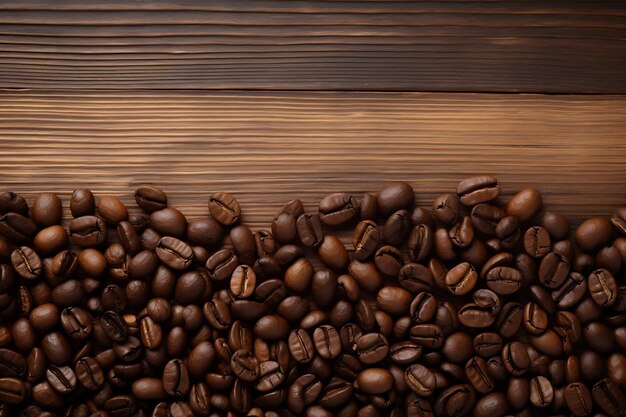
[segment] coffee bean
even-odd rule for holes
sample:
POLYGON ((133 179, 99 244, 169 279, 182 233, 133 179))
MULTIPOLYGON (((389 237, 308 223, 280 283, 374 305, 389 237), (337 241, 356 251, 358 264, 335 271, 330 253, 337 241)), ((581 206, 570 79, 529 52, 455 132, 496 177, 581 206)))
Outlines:
POLYGON ((431 252, 434 242, 434 236, 430 227, 425 224, 417 224, 412 230, 408 240, 409 256, 413 262, 418 262, 423 261, 431 252))
POLYGON ((522 274, 516 269, 503 266, 499 266, 489 270, 486 276, 487 285, 491 290, 500 295, 509 295, 515 293, 521 288, 522 282, 522 274))
POLYGON ((498 207, 486 203, 482 203, 473 207, 470 217, 473 227, 480 232, 486 235, 491 236, 495 235, 497 225, 505 216, 504 211, 498 207))
POLYGON ((159 242, 156 249, 156 253, 160 260, 172 269, 179 270, 187 269, 190 265, 193 259, 193 252, 191 247, 184 242, 174 237, 168 236, 164 236, 159 242))
POLYGON ((362 363, 370 365, 380 362, 387 357, 389 350, 389 345, 387 339, 381 333, 370 333, 361 336, 356 342, 355 348, 359 359, 362 363))
POLYGON ((26 362, 25 358, 18 353, 10 349, 0 348, 0 376, 19 378, 24 376, 26 372, 27 368, 26 362))
POLYGON ((617 287, 612 274, 607 269, 597 269, 590 274, 588 278, 588 286, 589 292, 594 302, 603 307, 610 306, 615 303, 617 296, 617 287))
POLYGON ((454 245, 461 248, 464 248, 470 245, 474 237, 474 230, 469 216, 465 216, 455 224, 448 232, 449 237, 454 245))
POLYGON ((477 282, 478 274, 472 265, 466 261, 457 265, 448 271, 445 278, 445 282, 448 289, 452 294, 459 295, 464 295, 469 293, 473 289, 477 282))
POLYGON ((417 324, 410 329, 410 340, 426 349, 437 349, 443 344, 444 338, 442 329, 438 325, 430 324, 417 324))
POLYGON ((593 251, 605 245, 611 237, 612 231, 610 222, 604 218, 598 217, 593 217, 583 222, 576 230, 576 241, 583 250, 589 252, 593 251))
POLYGON ((76 376, 73 370, 68 366, 59 367, 55 366, 51 366, 46 373, 46 377, 52 388, 61 394, 68 394, 76 388, 77 380, 76 376))
POLYGON ((354 253, 355 258, 360 261, 364 261, 375 253, 381 239, 381 235, 380 230, 374 221, 366 220, 360 222, 356 227, 353 235, 352 242, 355 250, 354 253))
POLYGON ((433 215, 437 221, 447 225, 452 224, 456 222, 460 213, 461 209, 459 198, 454 194, 443 194, 436 198, 433 203, 432 208, 433 215))
POLYGON ((418 364, 412 364, 405 372, 405 380, 410 389, 414 391, 418 395, 422 397, 427 397, 431 396, 436 388, 436 383, 435 376, 429 369, 422 365, 418 364))
POLYGON ((89 215, 93 215, 95 208, 95 199, 91 191, 87 189, 75 189, 71 197, 70 206, 71 213, 74 218, 76 218, 89 215))
POLYGON ((33 241, 34 248, 40 255, 47 256, 53 255, 66 248, 69 240, 69 238, 64 228, 59 225, 54 225, 43 229, 36 234, 33 241))
POLYGON ((393 382, 393 377, 389 371, 383 368, 370 368, 364 370, 358 374, 356 381, 360 390, 368 394, 374 395, 375 394, 381 394, 387 392, 392 388, 393 382))
POLYGON ((19 404, 25 401, 28 395, 27 387, 21 380, 14 378, 0 378, 0 401, 9 404, 19 404))
POLYGON ((558 304, 559 308, 566 309, 571 307, 577 303, 583 298, 587 291, 587 280, 580 274, 576 272, 570 272, 561 286, 554 290, 551 294, 554 302, 558 304))
POLYGON ((512 342, 504 345, 502 351, 502 361, 508 372, 516 376, 524 375, 530 365, 530 359, 525 346, 520 342, 512 342))
POLYGON ((163 372, 162 387, 166 394, 179 397, 186 395, 190 388, 190 383, 187 368, 184 362, 178 359, 171 359, 165 366, 163 372))
POLYGON ((606 377, 595 384, 592 389, 592 393, 594 401, 606 414, 612 417, 623 416, 626 412, 626 398, 617 385, 615 384, 606 377))
POLYGON ((554 398, 554 393, 553 388, 549 380, 542 376, 538 376, 531 379, 530 384, 530 401, 535 407, 540 408, 544 408, 549 406, 552 402, 554 398))
POLYGON ((412 188, 409 184, 402 182, 395 182, 386 186, 377 193, 376 198, 377 207, 383 215, 388 215, 393 212, 398 210, 411 208, 414 203, 414 193, 412 188))
POLYGON ((410 215, 407 210, 398 210, 390 215, 383 227, 383 240, 392 245, 401 246, 411 230, 410 215))
POLYGON ((307 214, 301 214, 296 220, 296 226, 299 238, 303 245, 309 247, 314 247, 319 245, 323 238, 323 232, 320 217, 318 214, 309 215, 307 214))
POLYGON ((256 389, 261 392, 267 392, 277 388, 278 386, 282 384, 285 379, 285 374, 276 361, 264 361, 259 364, 259 376, 258 381, 255 386, 256 389))
POLYGON ((392 276, 394 277, 398 275, 399 271, 403 264, 403 257, 401 251, 393 246, 389 245, 385 245, 378 249, 374 257, 374 261, 378 270, 388 276, 392 276))
POLYGON ((470 302, 459 309, 458 314, 459 321, 465 326, 472 328, 485 328, 491 326, 495 320, 495 316, 489 309, 470 302))
POLYGON ((83 357, 76 362, 75 369, 78 380, 84 387, 90 390, 98 390, 105 382, 104 376, 100 366, 92 357, 83 357))
POLYGON ((41 260, 35 251, 28 247, 22 246, 11 253, 11 261, 14 269, 21 277, 28 280, 32 280, 36 279, 41 275, 43 266, 41 260))
POLYGON ((409 313, 412 320, 416 323, 429 323, 434 317, 437 310, 437 300, 431 293, 425 292, 420 292, 415 297, 411 303, 409 309, 409 313))
POLYGON ((347 222, 353 219, 359 212, 358 202, 354 197, 346 193, 334 193, 321 200, 319 204, 319 212, 321 221, 325 224, 331 226, 336 226, 347 222))
POLYGON ((255 335, 264 339, 265 340, 280 340, 286 338, 289 333, 289 324, 285 319, 278 315, 273 314, 264 316, 259 319, 254 326, 254 331, 255 335))
POLYGON ((406 313, 409 309, 412 299, 411 293, 403 288, 392 286, 384 286, 378 292, 376 298, 376 304, 379 309, 393 315, 401 315, 406 313))
POLYGON ((253 234, 247 226, 243 225, 239 225, 231 229, 229 236, 233 245, 236 254, 241 263, 248 265, 253 265, 256 259, 256 242, 253 234))
POLYGON ((381 275, 373 262, 361 262, 357 260, 352 260, 348 267, 348 271, 352 277, 356 280, 359 286, 365 290, 371 292, 377 291, 383 285, 383 279, 381 275))
POLYGON ((76 244, 85 247, 90 247, 102 244, 107 239, 107 230, 105 220, 95 216, 87 215, 76 218, 71 221, 69 226, 70 230, 70 239, 76 244))
POLYGON ((498 355, 500 353, 502 346, 502 338, 499 334, 491 332, 484 332, 486 333, 481 333, 475 336, 473 340, 474 351, 479 355, 485 358, 487 358, 498 355))
POLYGON ((228 226, 234 225, 239 221, 241 214, 240 206, 236 199, 230 194, 222 192, 218 192, 211 195, 209 200, 208 207, 212 217, 222 224, 228 226))
POLYGON ((526 252, 533 257, 538 258, 545 256, 546 254, 550 252, 551 246, 550 236, 547 230, 540 226, 533 226, 526 231, 523 242, 526 252))
POLYGON ((340 355, 341 349, 341 342, 339 334, 333 326, 329 325, 323 325, 317 328, 316 328, 313 334, 313 339, 316 350, 321 357, 325 359, 333 359, 340 355))
POLYGON ((360 220, 374 220, 378 214, 377 197, 376 195, 369 193, 365 193, 361 199, 360 203, 360 220))
POLYGON ((570 266, 568 260, 555 252, 550 252, 541 261, 538 274, 539 281, 545 286, 549 288, 557 288, 564 282, 568 275, 570 270, 570 266))
POLYGON ((26 216, 28 213, 28 205, 25 199, 21 196, 9 191, 7 191, 0 194, 0 213, 5 214, 11 212, 17 213, 26 216))
POLYGON ((31 212, 31 218, 40 229, 61 223, 62 213, 62 205, 60 200, 56 194, 52 193, 41 193, 34 200, 31 212))
POLYGON ((26 244, 34 237, 37 231, 37 228, 34 222, 30 219, 18 213, 13 212, 9 212, 0 216, 0 234, 10 242, 16 244, 26 244))
POLYGON ((416 293, 422 291, 428 291, 432 286, 433 280, 433 276, 430 270, 422 265, 417 263, 407 263, 400 269, 398 277, 399 282, 402 287, 413 293, 416 293))
POLYGON ((348 254, 342 242, 335 235, 326 234, 321 244, 318 248, 318 255, 321 261, 329 268, 336 272, 340 272, 344 270, 348 264, 349 260, 348 254))
POLYGON ((479 356, 475 356, 469 360, 465 365, 465 373, 468 380, 475 390, 483 394, 491 392, 495 387, 495 382, 487 370, 487 365, 484 359, 479 356))

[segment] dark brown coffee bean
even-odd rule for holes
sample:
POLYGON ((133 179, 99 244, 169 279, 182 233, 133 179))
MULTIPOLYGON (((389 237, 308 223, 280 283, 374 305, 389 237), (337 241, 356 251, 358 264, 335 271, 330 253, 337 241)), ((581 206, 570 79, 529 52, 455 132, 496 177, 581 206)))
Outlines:
POLYGON ((390 245, 386 245, 379 248, 375 254, 374 261, 379 271, 386 275, 394 277, 398 275, 399 271, 403 264, 403 257, 401 251, 395 247, 390 245))
POLYGON ((413 293, 430 290, 432 286, 433 278, 432 274, 429 269, 420 264, 414 263, 406 263, 400 270, 398 276, 398 281, 402 287, 413 293))
POLYGON ((105 381, 101 367, 92 357, 83 357, 76 362, 75 369, 78 380, 83 386, 89 390, 97 390, 101 388, 105 381))
POLYGON ((248 382, 255 381, 258 377, 260 373, 259 363, 252 353, 245 349, 241 349, 236 351, 235 351, 230 360, 231 368, 236 376, 241 379, 248 382))
POLYGON ((386 186, 376 194, 376 201, 378 209, 383 215, 388 215, 393 212, 402 209, 410 209, 414 203, 414 193, 412 188, 409 184, 402 182, 395 182, 386 186))
POLYGON ((7 404, 19 404, 25 401, 28 397, 28 389, 26 385, 21 380, 14 378, 0 378, 0 401, 1 401, 7 404))
POLYGON ((414 298, 409 307, 409 313, 412 320, 418 324, 423 323, 427 323, 433 320, 437 311, 437 300, 431 293, 425 292, 420 292, 414 298))
POLYGON ((379 210, 377 206, 376 195, 369 193, 365 193, 361 199, 359 204, 360 206, 360 220, 374 220, 378 214, 379 210))
POLYGON ((393 376, 387 369, 379 368, 370 368, 362 371, 358 374, 357 381, 359 390, 371 395, 376 394, 380 394, 388 392, 393 387, 393 376))
POLYGON ((568 260, 555 252, 549 252, 541 261, 538 274, 539 281, 545 286, 549 288, 556 288, 563 284, 569 273, 570 267, 568 260))
POLYGON ((544 256, 550 252, 551 246, 550 236, 547 230, 540 226, 532 226, 525 233, 523 241, 526 252, 530 255, 536 258, 539 258, 544 256))
POLYGON ((358 215, 359 209, 357 200, 349 194, 345 193, 334 193, 322 199, 319 204, 319 212, 321 221, 326 225, 335 226, 348 222, 358 215))
POLYGON ((527 188, 522 190, 512 197, 507 204, 506 209, 507 215, 512 215, 517 217, 521 222, 525 222, 531 219, 540 209, 542 205, 542 197, 539 191, 533 188, 527 188))
POLYGON ((535 335, 539 335, 543 333, 547 328, 549 323, 549 319, 546 311, 541 308, 540 305, 534 302, 529 302, 524 306, 523 315, 523 320, 524 326, 528 332, 535 335))
POLYGON ((318 398, 321 393, 323 386, 314 374, 304 374, 295 380, 288 389, 287 400, 287 404, 290 411, 296 414, 299 414, 305 409, 303 408, 311 404, 318 398))
POLYGON ((475 356, 469 360, 465 365, 465 372, 467 379, 471 384, 475 390, 483 394, 493 391, 495 387, 495 381, 489 373, 487 369, 487 364, 484 359, 479 356, 475 356))
POLYGON ((83 341, 88 339, 92 332, 92 321, 87 311, 79 307, 70 307, 63 310, 60 317, 63 328, 69 337, 74 340, 83 341))
POLYGON ((43 266, 41 260, 35 251, 28 247, 22 246, 14 251, 11 255, 11 260, 14 270, 23 278, 29 280, 33 280, 37 278, 41 275, 43 266))
POLYGON ((498 224, 505 216, 504 211, 498 207, 486 203, 482 203, 473 207, 470 217, 474 228, 475 229, 484 234, 490 236, 494 236, 496 232, 496 228, 498 224))
POLYGON ((325 359, 333 359, 339 356, 341 352, 341 340, 338 332, 332 325, 323 325, 317 328, 316 328, 313 334, 313 339, 316 350, 321 357, 325 359))
POLYGON ((613 276, 607 269, 597 269, 590 274, 588 278, 588 286, 589 292, 594 302, 603 307, 611 306, 617 300, 617 286, 613 276))
POLYGON ((8 191, 0 194, 0 213, 5 214, 11 212, 17 213, 26 216, 28 213, 28 205, 26 201, 22 196, 18 195, 13 192, 8 191))
POLYGON ((410 340, 425 348, 430 349, 436 349, 441 347, 445 338, 442 329, 438 325, 430 324, 417 324, 410 329, 410 340))
POLYGON ((132 397, 125 395, 117 395, 111 397, 105 401, 104 406, 105 411, 107 411, 111 417, 129 417, 133 415, 137 410, 137 406, 134 399, 132 397))
POLYGON ((485 328, 491 326, 495 320, 495 316, 488 307, 486 308, 470 302, 459 309, 458 314, 459 321, 465 326, 473 328, 485 328))
POLYGON ((431 252, 434 242, 434 235, 431 228, 425 224, 417 224, 411 231, 408 242, 409 256, 413 262, 418 262, 424 260, 431 252))
POLYGON ((41 256, 51 256, 66 248, 68 243, 69 239, 64 227, 57 225, 53 225, 43 229, 36 234, 33 241, 34 248, 41 256))
POLYGON ((383 240, 391 245, 401 246, 411 230, 410 215, 407 210, 398 210, 390 215, 383 227, 383 240))
POLYGON ((238 298, 249 298, 254 292, 256 284, 256 275, 252 269, 252 268, 246 265, 239 265, 232 274, 230 285, 230 289, 234 296, 238 298))
POLYGON ((520 229, 519 220, 514 216, 506 216, 499 221, 497 226, 495 230, 496 236, 500 241, 504 249, 509 250, 513 250, 520 236, 520 229))
POLYGON ((30 219, 18 213, 10 212, 0 216, 0 234, 9 241, 14 244, 26 244, 34 237, 37 231, 37 228, 34 222, 30 219))
POLYGON ((361 336, 356 342, 355 348, 358 357, 361 362, 368 365, 374 364, 380 362, 387 357, 389 350, 389 345, 387 340, 381 333, 369 333, 361 336))
POLYGON ((203 246, 209 248, 213 248, 219 246, 223 239, 224 235, 224 229, 222 225, 212 217, 208 217, 206 218, 193 221, 188 223, 186 232, 189 242, 195 245, 203 246))
POLYGON ((462 204, 469 206, 473 206, 480 203, 484 203, 492 200, 498 197, 500 193, 500 189, 497 184, 497 180, 493 177, 485 175, 479 176, 468 178, 460 182, 457 188, 457 194, 462 204))
POLYGON ((289 330, 289 323, 279 315, 273 314, 261 317, 254 326, 254 332, 257 337, 260 337, 265 340, 279 340, 287 337, 289 330))
POLYGON ((318 246, 321 242, 323 238, 323 232, 320 217, 318 214, 308 215, 310 214, 302 214, 297 218, 296 223, 297 232, 301 242, 304 246, 311 247, 318 246))
POLYGON ((373 293, 382 287, 383 279, 381 275, 373 262, 361 262, 357 260, 352 260, 348 267, 349 274, 356 280, 360 288, 373 293))
POLYGON ((246 225, 239 225, 231 229, 229 236, 238 258, 242 264, 253 265, 256 259, 256 242, 252 231, 246 225))
POLYGON ((384 286, 378 292, 376 298, 376 304, 379 309, 392 315, 404 315, 409 311, 409 307, 413 298, 410 292, 403 288, 392 286, 384 286))
POLYGON ((582 417, 588 415, 591 411, 593 406, 593 402, 590 390, 583 384, 579 382, 569 384, 565 389, 564 394, 564 399, 567 406, 574 416, 582 417))
POLYGON ((172 269, 181 270, 187 269, 190 266, 193 259, 193 250, 188 244, 174 237, 168 236, 164 236, 159 242, 156 249, 156 253, 160 260, 172 269))
POLYGON ((356 227, 352 239, 352 243, 355 249, 354 254, 355 258, 360 261, 364 261, 375 253, 381 239, 381 232, 377 225, 373 221, 365 220, 359 223, 356 227))
POLYGON ((405 379, 409 388, 418 395, 422 397, 430 397, 436 388, 436 382, 435 375, 426 367, 420 364, 414 364, 405 370, 405 379))
POLYGON ((583 222, 577 229, 575 234, 578 245, 586 252, 591 252, 605 245, 610 239, 612 232, 611 223, 604 218, 598 217, 593 217, 583 222))
POLYGON ((336 272, 340 272, 344 271, 349 261, 348 253, 343 244, 336 235, 325 234, 321 244, 318 248, 318 255, 321 261, 329 268, 336 272))
POLYGON ((516 269, 509 267, 499 266, 489 270, 486 276, 487 285, 491 290, 500 295, 509 295, 518 291, 522 285, 522 274, 516 269))
POLYGON ((179 239, 184 239, 188 224, 184 214, 178 210, 172 207, 168 207, 152 212, 149 219, 150 228, 154 229, 155 231, 163 236, 170 236, 179 239))
POLYGON ((307 332, 302 329, 296 329, 291 332, 289 336, 289 350, 296 361, 302 363, 307 363, 311 361, 315 353, 313 342, 307 332))
POLYGON ((53 389, 61 394, 68 394, 76 388, 77 380, 76 376, 74 372, 71 368, 67 366, 60 367, 52 366, 47 370, 46 375, 47 379, 53 389))
POLYGON ((498 355, 500 353, 502 346, 502 338, 499 334, 490 332, 487 332, 478 334, 474 337, 473 342, 474 351, 480 356, 487 358, 498 355))
POLYGON ((459 198, 453 194, 444 194, 437 197, 434 201, 432 207, 433 216, 434 216, 436 220, 446 225, 452 224, 456 222, 460 213, 461 209, 459 198))
POLYGON ((162 385, 165 392, 169 395, 177 397, 181 397, 188 394, 190 387, 190 382, 187 367, 183 361, 179 359, 171 359, 165 366, 163 372, 162 385))
POLYGON ((551 293, 554 302, 558 304, 559 308, 566 309, 571 307, 577 303, 583 298, 587 291, 587 280, 580 274, 576 272, 570 272, 562 285, 551 293))
POLYGON ((508 372, 515 376, 519 376, 525 373, 530 365, 530 359, 526 347, 521 342, 517 342, 508 343, 503 346, 502 353, 502 361, 508 372))
POLYGON ((626 396, 621 391, 619 387, 608 378, 601 380, 594 385, 592 389, 592 393, 594 401, 605 413, 611 417, 616 417, 626 415, 626 396))
POLYGON ((104 220, 95 216, 88 215, 76 218, 71 221, 69 226, 70 230, 70 239, 76 244, 85 247, 90 247, 100 245, 106 240, 107 234, 106 224, 104 220))
POLYGON ((554 391, 552 386, 549 380, 543 376, 538 376, 531 379, 530 384, 530 401, 535 407, 540 408, 544 408, 549 406, 552 402, 554 398, 554 391))
POLYGON ((267 392, 276 389, 285 379, 285 374, 276 361, 264 361, 259 364, 259 377, 255 387, 259 392, 267 392))
POLYGON ((12 377, 19 378, 25 375, 27 370, 27 366, 25 358, 18 353, 10 349, 0 348, 0 376, 12 377))
POLYGON ((167 205, 167 195, 160 188, 150 185, 140 185, 135 191, 134 196, 138 206, 149 213, 165 208, 167 205))
POLYGON ((472 265, 466 261, 457 265, 448 271, 445 278, 445 282, 448 289, 452 294, 459 295, 464 295, 469 293, 475 286, 478 278, 478 274, 472 265))
POLYGON ((115 225, 120 222, 128 219, 128 212, 126 206, 117 198, 113 196, 104 196, 98 201, 97 206, 97 212, 99 216, 103 219, 110 225, 115 225))
POLYGON ((212 217, 222 224, 228 226, 234 225, 239 221, 241 214, 240 206, 237 200, 230 194, 222 192, 218 192, 211 195, 209 200, 208 207, 212 217))
POLYGON ((62 205, 60 200, 56 194, 52 193, 41 193, 34 200, 31 212, 31 218, 40 229, 61 223, 62 211, 62 205))
POLYGON ((448 232, 449 237, 453 244, 458 247, 464 248, 470 245, 474 237, 474 230, 469 216, 465 216, 455 224, 448 232))

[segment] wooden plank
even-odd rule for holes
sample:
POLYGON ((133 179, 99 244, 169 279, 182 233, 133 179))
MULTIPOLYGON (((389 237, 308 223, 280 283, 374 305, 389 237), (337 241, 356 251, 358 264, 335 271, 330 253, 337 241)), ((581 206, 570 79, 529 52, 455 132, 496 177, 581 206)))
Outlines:
MULTIPOLYGON (((99 196, 115 194, 134 207, 132 192, 139 183, 153 183, 167 190, 171 202, 191 218, 207 215, 207 198, 214 191, 234 192, 243 207, 244 221, 255 228, 267 227, 279 207, 291 198, 300 197, 308 210, 316 210, 318 200, 330 192, 349 191, 357 194, 376 190, 389 180, 406 180, 415 188, 418 204, 428 206, 437 194, 455 190, 460 178, 486 172, 498 177, 504 192, 503 200, 526 185, 536 187, 545 193, 546 208, 567 214, 575 225, 589 215, 608 215, 617 207, 626 205, 626 143, 622 135, 626 128, 626 96, 572 96, 410 93, 319 93, 257 92, 119 91, 109 92, 91 91, 3 91, 0 95, 0 189, 24 194, 30 203, 36 192, 56 191, 67 206, 73 188, 89 187, 99 196)), ((339 232, 345 242, 349 235, 339 232)))
POLYGON ((281 2, 246 0, 205 2, 193 0, 127 2, 120 0, 101 2, 95 0, 54 2, 47 0, 0 2, 0 87, 21 88, 78 89, 229 89, 465 91, 488 92, 626 93, 626 3, 606 1, 515 2, 445 1, 434 2, 406 1, 307 1, 281 2))

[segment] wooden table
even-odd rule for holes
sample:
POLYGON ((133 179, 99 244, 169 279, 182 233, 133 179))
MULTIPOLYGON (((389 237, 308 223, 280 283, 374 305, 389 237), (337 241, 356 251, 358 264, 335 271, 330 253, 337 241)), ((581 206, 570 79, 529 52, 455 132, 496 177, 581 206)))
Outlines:
POLYGON ((626 3, 605 1, 575 2, 488 1, 484 2, 271 1, 123 0, 27 0, 0 4, 0 186, 29 196, 48 189, 61 193, 66 203, 73 188, 88 186, 100 195, 120 195, 130 203, 135 185, 146 182, 164 187, 174 204, 191 217, 206 215, 208 194, 223 190, 233 192, 243 205, 244 221, 256 228, 267 225, 280 205, 296 195, 312 210, 321 196, 334 191, 373 192, 388 180, 406 180, 416 188, 418 204, 429 205, 436 194, 454 190, 458 180, 469 175, 487 172, 498 177, 507 197, 527 184, 545 191, 546 207, 572 215, 575 224, 588 215, 607 214, 626 203, 626 3))

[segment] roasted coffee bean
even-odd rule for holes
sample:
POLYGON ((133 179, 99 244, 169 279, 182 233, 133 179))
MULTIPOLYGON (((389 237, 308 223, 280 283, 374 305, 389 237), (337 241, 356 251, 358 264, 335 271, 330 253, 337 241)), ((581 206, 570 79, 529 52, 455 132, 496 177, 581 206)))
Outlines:
POLYGON ((494 322, 496 317, 490 310, 488 307, 482 307, 477 304, 469 303, 459 309, 458 314, 459 321, 465 326, 472 328, 485 328, 491 326, 494 322))
POLYGON ((594 302, 603 307, 611 306, 617 300, 617 286, 612 274, 607 269, 597 269, 590 274, 588 278, 588 286, 589 292, 594 302))
POLYGON ((134 196, 138 206, 149 213, 165 208, 167 205, 167 195, 160 188, 150 185, 140 185, 135 191, 134 196))
POLYGON ((27 399, 28 395, 28 391, 27 387, 24 382, 18 379, 14 378, 0 378, 0 401, 9 404, 19 404, 23 402, 27 399))
POLYGON ((523 312, 523 322, 524 326, 528 332, 535 335, 539 335, 543 333, 547 328, 549 324, 549 319, 547 313, 542 309, 540 305, 534 302, 528 302, 525 306, 523 312))
POLYGON ((568 260, 562 256, 554 252, 550 252, 542 259, 539 267, 538 276, 540 283, 549 288, 556 288, 563 284, 569 273, 570 267, 568 260))
POLYGON ((587 386, 579 382, 571 383, 565 388, 564 395, 564 399, 567 406, 573 415, 581 417, 587 415, 591 412, 593 404, 591 393, 587 386))
POLYGON ((399 271, 403 264, 403 259, 402 252, 398 249, 390 245, 386 245, 379 248, 376 253, 374 259, 377 269, 387 276, 392 276, 394 277, 398 275, 399 271))
POLYGON ((240 206, 236 199, 230 194, 222 192, 218 192, 211 195, 209 200, 208 207, 212 217, 222 224, 228 226, 234 225, 239 221, 241 214, 240 206))
POLYGON ((412 188, 409 184, 402 182, 395 182, 386 186, 376 194, 376 204, 379 211, 384 215, 388 215, 393 212, 402 209, 407 209, 411 208, 414 202, 414 193, 412 188))
POLYGON ((378 292, 376 298, 376 304, 379 309, 391 315, 404 315, 409 311, 409 307, 413 298, 410 292, 403 288, 392 286, 383 286, 378 292))
POLYGON ((376 223, 370 220, 363 220, 356 227, 352 239, 352 243, 354 247, 354 257, 360 261, 364 261, 375 253, 381 239, 381 232, 376 223))
POLYGON ((486 203, 482 203, 473 207, 470 217, 473 227, 480 232, 489 236, 494 236, 496 232, 496 228, 498 224, 505 216, 504 211, 498 207, 486 203))
POLYGON ((437 300, 431 293, 425 292, 420 292, 414 298, 409 307, 409 313, 412 320, 416 323, 427 323, 433 320, 437 311, 437 300))
POLYGON ((156 249, 156 253, 160 260, 169 267, 176 270, 182 270, 186 269, 190 266, 193 259, 193 250, 188 244, 174 237, 168 236, 164 236, 159 242, 156 249))
POLYGON ((410 329, 410 339, 414 342, 426 349, 438 349, 442 345, 445 338, 442 330, 440 326, 432 324, 417 324, 410 329))
POLYGON ((87 215, 86 216, 78 217, 71 221, 69 226, 70 230, 70 239, 76 244, 85 247, 90 247, 102 244, 107 239, 107 230, 105 221, 97 216, 87 215))
POLYGON ((370 333, 360 336, 356 342, 355 347, 356 352, 359 359, 362 363, 370 365, 380 362, 387 357, 389 350, 389 345, 387 339, 381 333, 370 333))
POLYGON ((76 387, 77 379, 75 374, 73 370, 68 366, 59 367, 55 366, 51 366, 47 371, 46 374, 47 379, 53 389, 61 394, 68 394, 73 391, 76 387))
POLYGON ((18 353, 10 349, 0 348, 0 376, 12 377, 19 378, 25 375, 27 370, 27 366, 25 358, 18 353))
POLYGON ((398 210, 390 215, 383 227, 383 240, 391 245, 401 246, 411 230, 410 215, 407 210, 398 210))
POLYGON ((238 258, 242 264, 253 265, 256 259, 256 242, 252 232, 246 225, 239 225, 231 229, 229 236, 238 258))
POLYGON ((376 394, 381 394, 387 392, 392 388, 393 382, 393 376, 388 370, 381 368, 370 368, 364 370, 359 373, 356 380, 358 385, 359 390, 371 395, 376 394))
POLYGON ((502 338, 499 334, 490 332, 484 332, 486 333, 481 333, 475 336, 473 340, 474 351, 480 356, 487 358, 494 356, 500 353, 502 346, 502 338))
POLYGON ((186 395, 189 391, 190 387, 190 382, 187 367, 184 362, 178 359, 171 359, 165 366, 163 371, 162 386, 165 393, 172 396, 179 397, 186 395))
POLYGON ((377 196, 371 193, 365 193, 362 197, 359 204, 360 206, 360 220, 374 220, 378 214, 379 210, 377 204, 377 196))
POLYGON ((405 370, 405 379, 408 386, 413 392, 422 397, 427 397, 431 396, 436 388, 436 382, 435 375, 426 367, 420 364, 413 364, 405 370))
POLYGON ((319 204, 319 212, 321 221, 326 225, 335 226, 352 220, 358 213, 359 209, 357 200, 349 194, 345 193, 334 193, 321 200, 319 204))
POLYGON ((455 223, 459 216, 461 209, 459 198, 457 195, 451 194, 443 194, 436 198, 433 203, 432 208, 433 215, 435 219, 444 224, 449 225, 455 223))
POLYGON ((254 326, 254 331, 255 335, 265 340, 280 340, 286 338, 289 333, 289 325, 287 321, 279 315, 273 314, 261 317, 254 326))
POLYGON ((28 205, 25 199, 21 196, 9 191, 0 194, 0 213, 5 214, 11 212, 17 213, 26 216, 28 213, 28 205))
POLYGON ((500 193, 500 189, 497 184, 497 179, 487 175, 468 178, 460 182, 457 188, 457 194, 462 204, 469 206, 473 206, 477 204, 486 202, 494 199, 498 197, 500 193))
POLYGON ((383 285, 383 278, 373 262, 361 262, 357 260, 353 260, 348 267, 348 272, 356 281, 360 287, 369 292, 375 292, 383 285))
POLYGON ((11 260, 14 270, 23 278, 29 280, 33 280, 37 278, 41 275, 43 266, 41 260, 35 251, 28 247, 22 246, 11 253, 11 260))
POLYGON ((38 254, 45 256, 51 256, 66 248, 69 240, 69 238, 64 228, 59 225, 54 225, 44 228, 36 234, 33 241, 33 245, 38 254))
POLYGON ((321 242, 323 238, 323 232, 320 217, 318 214, 302 214, 297 218, 296 223, 297 232, 301 242, 304 246, 311 247, 318 246, 321 242))
POLYGON ((523 241, 526 252, 530 255, 536 258, 539 258, 544 256, 550 252, 551 246, 550 236, 547 230, 540 226, 533 226, 526 231, 523 241))
POLYGON ((530 379, 530 401, 535 407, 540 408, 544 408, 549 406, 552 402, 554 398, 554 393, 553 388, 549 380, 543 376, 538 376, 530 379))
POLYGON ((34 222, 29 218, 14 212, 9 212, 0 216, 0 234, 10 242, 16 244, 26 244, 34 237, 37 231, 37 228, 34 222))
POLYGON ((488 288, 500 295, 509 295, 518 291, 522 285, 522 274, 516 269, 504 266, 499 266, 489 270, 485 277, 488 288))
POLYGON ((611 237, 612 232, 611 223, 606 219, 599 217, 593 217, 583 222, 577 229, 575 234, 577 243, 584 251, 591 252, 605 245, 611 237))
POLYGON ((332 325, 323 325, 317 328, 316 328, 313 334, 313 341, 318 354, 325 359, 333 359, 339 356, 341 349, 341 340, 338 332, 332 325))
POLYGON ((87 311, 79 307, 67 307, 61 313, 60 318, 62 326, 68 336, 73 340, 84 341, 90 337, 93 328, 91 319, 87 311))
POLYGON ((520 342, 512 342, 504 345, 502 351, 502 361, 508 372, 515 376, 523 375, 527 370, 530 365, 530 359, 526 347, 520 342))
POLYGON ((571 307, 580 301, 587 292, 587 280, 580 274, 576 272, 570 272, 561 286, 554 290, 551 294, 554 302, 558 304, 559 308, 566 309, 571 307))
POLYGON ((495 230, 496 236, 500 240, 502 245, 504 249, 509 250, 514 249, 515 246, 521 234, 519 224, 519 220, 514 216, 508 216, 501 219, 498 223, 495 230))
POLYGON ((104 375, 100 366, 92 357, 83 357, 76 362, 75 369, 78 380, 83 386, 89 390, 98 390, 105 383, 104 375))
POLYGON ((451 293, 458 296, 468 294, 473 289, 477 282, 478 278, 478 273, 471 264, 467 262, 464 262, 457 265, 448 271, 445 278, 445 282, 448 289, 451 293))
POLYGON ((467 379, 471 384, 475 390, 483 394, 493 391, 495 387, 495 382, 491 375, 489 374, 485 360, 479 356, 475 356, 469 360, 465 365, 465 372, 467 379))
POLYGON ((408 242, 409 256, 413 262, 418 262, 423 261, 431 252, 434 242, 434 235, 431 228, 425 224, 417 224, 411 231, 408 242))
POLYGON ((470 245, 474 237, 474 230, 469 216, 465 216, 454 225, 448 232, 450 239, 455 246, 462 248, 464 248, 470 245))

